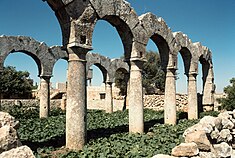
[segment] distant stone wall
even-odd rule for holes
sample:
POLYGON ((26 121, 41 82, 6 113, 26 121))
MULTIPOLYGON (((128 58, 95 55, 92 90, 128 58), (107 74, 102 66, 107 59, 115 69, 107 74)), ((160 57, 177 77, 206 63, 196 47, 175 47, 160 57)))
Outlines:
MULTIPOLYGON (((164 110, 164 95, 145 95, 144 98, 144 107, 146 108, 150 108, 158 111, 160 110, 164 110)), ((186 113, 187 109, 188 101, 188 96, 185 94, 178 94, 177 93, 176 98, 177 111, 185 111, 186 113)))
MULTIPOLYGON (((39 106, 39 100, 35 99, 2 99, 1 102, 1 106, 10 106, 19 105, 26 106, 35 107, 39 106)), ((54 99, 56 100, 51 100, 50 104, 52 108, 55 107, 60 107, 61 103, 61 99, 54 99)))
MULTIPOLYGON (((145 95, 144 98, 144 107, 147 108, 153 109, 158 111, 160 110, 164 110, 164 95, 145 95)), ((96 92, 94 89, 92 89, 93 93, 90 93, 87 100, 88 102, 88 109, 96 109, 105 110, 105 106, 106 104, 105 99, 100 99, 100 95, 99 97, 100 91, 99 87, 96 92)), ((39 106, 39 100, 37 99, 2 99, 1 101, 1 105, 4 106, 12 106, 16 104, 20 104, 24 106, 39 106)), ((182 111, 187 112, 188 98, 187 94, 178 94, 177 93, 176 98, 177 111, 182 111)), ((121 110, 123 109, 124 105, 124 97, 118 96, 120 97, 114 96, 113 103, 113 105, 114 111, 121 110)), ((216 102, 217 98, 222 98, 226 96, 223 94, 216 94, 215 97, 215 101, 214 110, 216 111, 220 110, 220 105, 217 101, 216 102)), ((51 107, 60 107, 61 105, 61 99, 55 99, 51 100, 51 107)), ((128 110, 128 106, 127 104, 127 108, 128 110)), ((103 93, 105 93, 104 90, 103 93)))

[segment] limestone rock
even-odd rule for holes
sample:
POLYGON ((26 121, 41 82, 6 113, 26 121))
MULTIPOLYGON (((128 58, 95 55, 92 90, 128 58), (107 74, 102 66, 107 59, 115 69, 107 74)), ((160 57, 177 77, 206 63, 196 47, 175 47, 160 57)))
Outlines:
POLYGON ((13 117, 8 113, 4 112, 0 112, 0 128, 6 125, 11 126, 16 129, 19 127, 19 121, 15 121, 15 118, 13 117))
POLYGON ((218 117, 216 117, 214 121, 215 125, 215 129, 216 128, 219 130, 223 129, 222 128, 222 119, 218 117))
POLYGON ((199 150, 196 143, 182 143, 178 146, 176 146, 176 147, 172 149, 172 155, 174 156, 181 157, 186 156, 184 157, 189 157, 198 155, 199 151, 199 150))
POLYGON ((232 153, 231 158, 235 158, 235 150, 233 150, 232 153))
POLYGON ((196 131, 203 131, 207 134, 209 134, 213 131, 213 127, 211 125, 207 124, 204 124, 198 123, 194 125, 185 130, 184 135, 183 133, 183 137, 187 137, 185 136, 190 133, 194 133, 196 131))
POLYGON ((205 116, 200 120, 200 124, 208 124, 212 126, 213 127, 215 127, 215 120, 216 118, 212 116, 205 116))
POLYGON ((16 130, 12 127, 8 126, 2 126, 4 127, 0 128, 0 153, 1 153, 5 151, 9 150, 13 148, 21 146, 21 144, 18 138, 16 130))
POLYGON ((34 156, 32 151, 29 147, 25 146, 20 146, 22 147, 15 148, 8 151, 6 151, 1 154, 0 153, 0 158, 35 158, 35 156, 34 156))
POLYGON ((216 139, 214 140, 218 139, 219 135, 220 137, 220 133, 219 130, 215 127, 215 128, 211 133, 210 135, 211 139, 216 139))
POLYGON ((226 111, 224 112, 219 114, 218 117, 221 118, 232 119, 232 116, 228 113, 230 112, 226 111))
POLYGON ((222 123, 223 129, 233 129, 234 125, 233 122, 226 118, 222 118, 222 123))
POLYGON ((232 147, 227 144, 228 143, 223 142, 219 144, 215 144, 214 147, 214 151, 213 151, 215 155, 219 156, 220 157, 224 158, 228 157, 232 155, 232 147))
POLYGON ((177 157, 166 155, 163 154, 159 154, 152 157, 153 158, 177 158, 177 157))
POLYGON ((214 153, 210 152, 200 152, 199 155, 200 158, 218 158, 214 153))
POLYGON ((222 131, 221 129, 219 136, 217 140, 217 142, 228 142, 232 141, 232 135, 230 134, 230 130, 228 129, 223 129, 222 131))
POLYGON ((185 136, 185 141, 186 143, 190 143, 193 142, 197 144, 198 148, 199 149, 205 151, 210 151, 211 147, 211 145, 210 141, 209 141, 207 136, 205 132, 205 131, 200 130, 198 131, 197 131, 190 133, 185 136))

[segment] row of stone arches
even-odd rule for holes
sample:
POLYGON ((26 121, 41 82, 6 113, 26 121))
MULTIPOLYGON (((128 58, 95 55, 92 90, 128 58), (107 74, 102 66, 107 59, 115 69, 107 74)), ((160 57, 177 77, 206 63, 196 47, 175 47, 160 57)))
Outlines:
MULTIPOLYGON (((37 66, 38 70, 38 75, 40 78, 40 89, 41 87, 40 94, 40 117, 47 117, 48 115, 50 104, 49 106, 50 100, 50 89, 49 85, 50 83, 50 79, 53 75, 53 69, 56 63, 59 59, 63 59, 68 60, 68 54, 64 51, 59 46, 55 46, 49 47, 44 43, 39 42, 30 37, 20 36, 0 36, 0 44, 1 46, 0 50, 1 54, 0 55, 0 70, 4 69, 3 68, 3 64, 5 60, 10 53, 21 52, 26 54, 33 58, 37 66)), ((121 70, 127 74, 129 71, 129 67, 127 63, 120 59, 110 59, 99 54, 93 53, 89 53, 86 55, 87 67, 86 71, 88 75, 88 71, 92 65, 97 65, 102 72, 103 77, 103 81, 106 85, 106 93, 111 95, 107 98, 107 103, 110 103, 106 107, 107 112, 112 112, 112 83, 114 82, 115 76, 116 71, 121 70)))
MULTIPOLYGON (((58 58, 68 58, 68 84, 67 95, 66 128, 66 147, 74 149, 80 149, 86 143, 86 112, 86 73, 87 69, 86 58, 87 53, 92 49, 92 37, 95 25, 98 20, 105 20, 114 26, 119 34, 123 44, 124 50, 124 56, 129 66, 129 128, 130 132, 138 132, 140 133, 144 131, 143 110, 143 95, 141 71, 145 58, 146 46, 149 40, 152 40, 158 47, 163 69, 166 74, 165 99, 165 123, 176 124, 175 78, 177 67, 177 57, 179 53, 182 56, 186 74, 188 78, 189 114, 193 118, 197 118, 197 93, 196 78, 198 71, 198 67, 199 61, 202 65, 203 71, 203 104, 212 106, 213 102, 214 80, 212 58, 211 52, 208 48, 203 46, 199 43, 194 43, 184 34, 180 32, 173 33, 167 25, 164 20, 151 13, 148 13, 138 16, 128 2, 121 0, 71 0, 67 1, 63 0, 47 0, 47 2, 54 11, 60 24, 63 37, 63 49, 65 52, 59 52, 56 54, 51 54, 51 50, 61 49, 56 46, 46 51, 44 44, 36 45, 41 49, 45 50, 45 57, 41 55, 38 62, 45 60, 54 63, 58 58), (78 124, 74 128, 74 123, 78 124)), ((40 74, 44 80, 49 73, 53 67, 43 65, 40 74)), ((37 53, 37 48, 31 51, 37 53)))

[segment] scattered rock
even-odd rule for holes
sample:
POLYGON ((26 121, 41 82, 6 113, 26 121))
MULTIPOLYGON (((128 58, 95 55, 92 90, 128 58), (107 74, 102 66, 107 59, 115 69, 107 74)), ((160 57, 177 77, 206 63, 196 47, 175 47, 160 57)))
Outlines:
POLYGON ((35 158, 35 155, 34 157, 32 150, 28 147, 26 146, 22 146, 20 147, 6 151, 1 154, 0 153, 0 158, 35 158))
POLYGON ((8 126, 4 126, 0 128, 0 153, 2 153, 3 152, 11 149, 14 148, 21 146, 20 140, 18 138, 16 130, 12 127, 8 126))
POLYGON ((209 141, 207 136, 205 132, 206 131, 200 130, 196 131, 190 133, 185 136, 185 141, 186 143, 190 143, 193 142, 197 144, 198 148, 199 149, 203 151, 210 151, 211 147, 211 145, 210 141, 209 141))
POLYGON ((217 142, 231 142, 232 140, 232 135, 230 134, 230 130, 228 129, 224 129, 220 131, 219 136, 217 140, 217 142))
POLYGON ((210 152, 199 152, 199 157, 202 158, 218 158, 214 153, 210 152))
POLYGON ((219 144, 215 144, 214 147, 214 151, 213 151, 215 155, 220 156, 218 157, 226 158, 232 155, 232 147, 227 144, 228 143, 223 142, 219 144))
POLYGON ((19 121, 15 121, 15 118, 8 113, 4 112, 0 112, 0 128, 7 125, 12 127, 16 129, 18 129, 19 125, 19 121))
POLYGON ((172 155, 177 157, 181 157, 185 156, 186 157, 197 156, 199 154, 199 150, 196 143, 181 143, 181 144, 172 149, 172 155))

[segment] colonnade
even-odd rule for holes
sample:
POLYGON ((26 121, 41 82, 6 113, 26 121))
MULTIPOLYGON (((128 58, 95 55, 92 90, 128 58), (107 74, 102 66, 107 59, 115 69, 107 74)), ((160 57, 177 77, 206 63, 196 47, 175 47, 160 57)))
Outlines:
MULTIPOLYGON (((92 48, 92 37, 95 25, 98 20, 105 20, 113 25, 117 30, 121 38, 125 50, 124 55, 129 67, 129 86, 127 92, 129 103, 129 132, 134 133, 144 133, 143 100, 142 73, 143 64, 145 60, 146 47, 148 40, 152 39, 159 49, 163 68, 166 73, 165 92, 164 115, 165 123, 170 124, 176 124, 176 81, 175 81, 177 66, 177 55, 180 51, 184 60, 185 68, 188 79, 188 107, 189 119, 194 119, 198 118, 197 93, 196 79, 198 72, 198 62, 203 59, 207 63, 203 67, 203 103, 209 106, 213 104, 214 82, 212 59, 210 50, 199 43, 192 43, 190 39, 183 33, 173 33, 163 19, 149 13, 138 16, 130 4, 122 0, 115 1, 101 0, 85 0, 87 1, 73 0, 68 1, 60 0, 47 0, 47 2, 55 13, 61 26, 63 38, 63 47, 64 51, 58 48, 50 48, 43 44, 32 42, 32 47, 22 46, 22 40, 30 41, 33 39, 20 37, 6 37, 0 36, 0 41, 2 44, 0 50, 0 67, 3 62, 9 53, 19 50, 24 50, 38 60, 37 63, 40 68, 39 73, 41 81, 40 98, 40 117, 47 117, 50 108, 49 101, 49 84, 52 73, 53 66, 57 60, 64 58, 68 58, 67 92, 66 115, 66 147, 70 149, 79 150, 86 144, 87 134, 87 120, 86 115, 87 111, 86 84, 87 62, 86 55, 92 48), (7 38, 14 38, 7 44, 7 38)), ((106 81, 106 112, 112 112, 112 90, 111 81, 106 81)))

